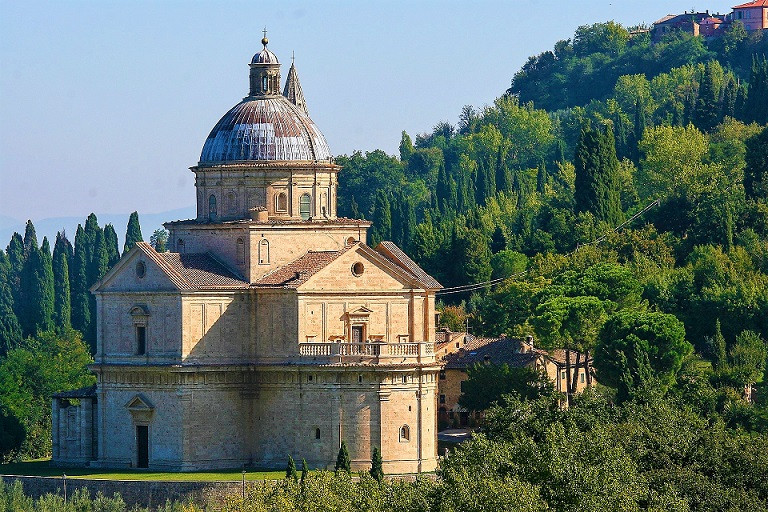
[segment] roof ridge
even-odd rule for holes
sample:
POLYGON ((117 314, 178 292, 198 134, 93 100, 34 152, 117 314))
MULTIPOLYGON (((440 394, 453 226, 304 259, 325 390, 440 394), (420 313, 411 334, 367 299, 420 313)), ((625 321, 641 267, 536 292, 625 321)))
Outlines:
MULTIPOLYGON (((141 241, 136 243, 137 246, 166 273, 172 282, 178 286, 187 289, 192 287, 190 282, 167 262, 164 256, 157 252, 151 245, 146 242, 141 241)), ((169 253, 167 254, 180 254, 178 253, 169 253)))

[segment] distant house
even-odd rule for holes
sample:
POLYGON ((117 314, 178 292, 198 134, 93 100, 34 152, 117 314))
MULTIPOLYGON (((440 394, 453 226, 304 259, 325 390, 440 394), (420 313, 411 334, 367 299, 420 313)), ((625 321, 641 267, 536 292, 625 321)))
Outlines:
POLYGON ((768 0, 753 0, 753 1, 732 7, 733 11, 730 16, 731 20, 736 20, 741 22, 747 31, 760 30, 768 29, 768 0))
MULTIPOLYGON (((438 422, 441 427, 451 426, 464 427, 473 425, 481 416, 481 411, 468 411, 458 404, 463 391, 463 383, 468 379, 467 370, 476 364, 506 364, 511 367, 527 367, 543 370, 554 384, 557 391, 565 393, 567 370, 564 350, 547 351, 535 348, 533 338, 529 336, 525 340, 516 338, 478 338, 465 333, 456 333, 444 332, 437 335, 438 340, 442 339, 436 346, 436 356, 443 359, 444 367, 439 374, 438 387, 438 422)), ((571 379, 578 370, 578 376, 576 392, 582 392, 587 386, 585 369, 586 365, 582 356, 577 369, 576 364, 577 353, 571 351, 571 379)))
POLYGON ((724 25, 724 17, 711 16, 701 20, 699 23, 699 31, 700 35, 707 38, 716 37, 720 36, 721 29, 724 25))
POLYGON ((653 23, 651 34, 652 41, 657 42, 661 40, 665 35, 675 32, 683 32, 697 37, 700 33, 700 23, 702 20, 711 17, 708 12, 685 12, 682 14, 669 14, 653 23))

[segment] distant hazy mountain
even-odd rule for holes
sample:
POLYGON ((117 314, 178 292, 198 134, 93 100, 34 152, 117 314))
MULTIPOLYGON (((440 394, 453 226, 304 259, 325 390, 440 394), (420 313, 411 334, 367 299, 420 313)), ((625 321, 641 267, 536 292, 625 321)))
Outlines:
MULTIPOLYGON (((65 230, 68 238, 73 244, 76 230, 78 224, 84 224, 88 213, 78 217, 63 217, 40 219, 31 219, 35 227, 38 243, 42 243, 43 237, 47 235, 52 247, 58 231, 65 230)), ((162 227, 163 222, 195 218, 196 214, 195 205, 183 208, 158 213, 146 214, 139 212, 141 229, 144 240, 148 241, 154 230, 162 227)), ((103 227, 107 223, 112 223, 119 237, 119 248, 122 253, 126 229, 130 212, 122 214, 102 214, 96 213, 99 225, 103 227)), ((20 220, 5 216, 0 216, 0 247, 4 250, 7 246, 14 231, 18 232, 23 235, 25 228, 26 220, 20 220)))

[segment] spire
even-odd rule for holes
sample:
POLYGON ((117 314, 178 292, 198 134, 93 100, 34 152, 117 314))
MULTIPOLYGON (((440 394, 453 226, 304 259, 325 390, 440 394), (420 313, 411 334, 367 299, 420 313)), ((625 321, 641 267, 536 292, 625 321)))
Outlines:
POLYGON ((308 116, 308 111, 296 70, 295 65, 293 62, 294 58, 292 56, 292 63, 287 78, 284 89, 283 94, 289 101, 295 105, 308 116))

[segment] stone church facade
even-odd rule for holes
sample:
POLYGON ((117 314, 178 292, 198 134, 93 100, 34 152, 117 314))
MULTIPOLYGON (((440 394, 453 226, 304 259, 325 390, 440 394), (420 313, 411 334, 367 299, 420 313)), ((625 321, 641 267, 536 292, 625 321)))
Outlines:
POLYGON ((336 216, 337 166, 319 129, 310 119, 294 65, 281 92, 280 64, 265 40, 250 64, 250 93, 218 122, 204 144, 199 164, 190 168, 196 175, 197 219, 167 223, 170 252, 159 253, 146 243, 138 243, 91 290, 97 301, 97 352, 91 370, 97 375, 96 387, 57 394, 53 401, 53 459, 55 464, 146 468, 158 470, 193 470, 241 467, 284 467, 289 454, 319 468, 332 468, 342 440, 347 443, 354 470, 369 469, 373 447, 380 448, 386 473, 430 472, 436 468, 436 392, 439 367, 434 351, 434 296, 440 285, 390 241, 371 248, 364 243, 370 222, 336 216))

